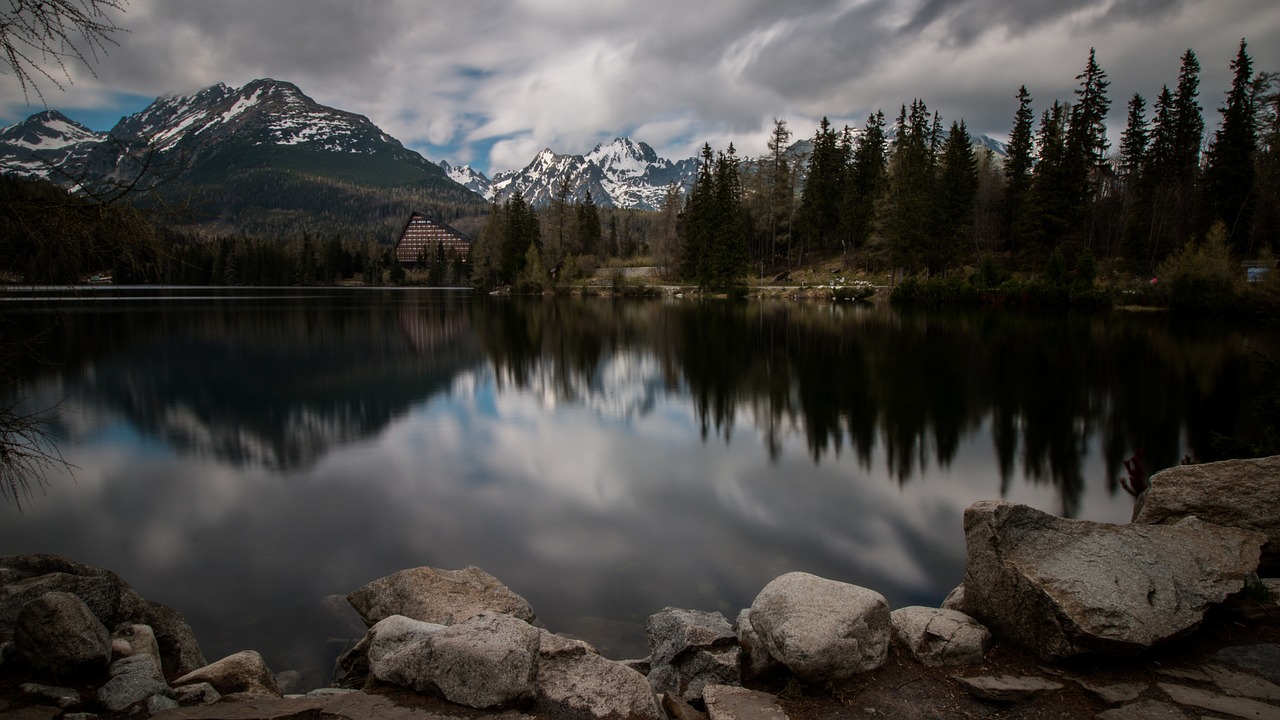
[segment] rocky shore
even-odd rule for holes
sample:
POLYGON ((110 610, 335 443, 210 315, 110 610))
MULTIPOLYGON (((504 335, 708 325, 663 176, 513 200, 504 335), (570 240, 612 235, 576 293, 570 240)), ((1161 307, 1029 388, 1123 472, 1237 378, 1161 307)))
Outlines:
POLYGON ((959 718, 1280 718, 1280 581, 1266 578, 1280 566, 1280 457, 1171 468, 1153 477, 1129 524, 1117 525, 1058 518, 1024 506, 994 501, 977 502, 965 511, 966 580, 939 608, 890 606, 877 591, 797 572, 775 578, 732 620, 717 612, 665 607, 647 621, 648 658, 621 661, 604 658, 587 643, 543 628, 530 604, 482 569, 409 568, 355 590, 346 598, 369 627, 363 639, 340 658, 338 686, 287 697, 259 653, 249 650, 209 663, 180 613, 143 598, 116 574, 52 555, 0 556, 0 718, 88 720, 92 718, 431 718, 522 717, 639 720, 819 720, 860 717, 959 718))

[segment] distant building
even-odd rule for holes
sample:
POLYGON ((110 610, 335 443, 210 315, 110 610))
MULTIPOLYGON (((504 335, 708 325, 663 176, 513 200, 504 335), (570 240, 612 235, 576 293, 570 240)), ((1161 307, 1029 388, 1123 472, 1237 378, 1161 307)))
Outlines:
POLYGON ((434 257, 438 245, 443 245, 446 257, 453 253, 465 261, 469 259, 471 239, 461 232, 445 223, 428 217, 420 212, 413 212, 410 217, 395 247, 395 258, 403 265, 410 265, 418 262, 421 257, 428 261, 434 257))

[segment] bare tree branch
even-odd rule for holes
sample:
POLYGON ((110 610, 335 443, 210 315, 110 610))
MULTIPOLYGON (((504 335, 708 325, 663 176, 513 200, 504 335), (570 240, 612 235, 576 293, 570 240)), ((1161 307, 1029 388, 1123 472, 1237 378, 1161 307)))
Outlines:
POLYGON ((72 82, 68 63, 81 63, 93 74, 93 67, 106 53, 108 45, 118 45, 111 35, 124 29, 118 26, 112 16, 112 12, 123 12, 128 0, 9 0, 7 9, 0 10, 0 49, 4 63, 17 79, 28 103, 32 92, 45 104, 39 83, 47 81, 62 91, 64 87, 59 75, 68 83, 72 82))

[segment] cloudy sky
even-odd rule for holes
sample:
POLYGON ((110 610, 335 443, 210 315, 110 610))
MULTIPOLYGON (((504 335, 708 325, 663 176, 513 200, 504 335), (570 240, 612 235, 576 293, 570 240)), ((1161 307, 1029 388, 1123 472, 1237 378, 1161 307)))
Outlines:
MULTIPOLYGON (((744 155, 762 154, 773 118, 785 119, 798 138, 812 135, 820 117, 860 127, 876 108, 894 118, 900 105, 918 96, 949 120, 965 118, 972 131, 1004 137, 1012 122, 1018 85, 1027 84, 1039 110, 1056 98, 1069 99, 1092 46, 1111 81, 1112 125, 1118 133, 1128 97, 1137 91, 1151 100, 1165 83, 1175 83, 1181 54, 1191 47, 1202 62, 1201 99, 1210 128, 1230 79, 1228 65, 1245 37, 1257 70, 1280 70, 1280 14, 1271 0, 647 0, 129 0, 117 23, 127 30, 92 73, 74 66, 65 92, 44 84, 47 104, 100 131, 162 94, 189 92, 221 81, 236 87, 261 76, 291 81, 320 103, 366 115, 386 131, 433 160, 472 165, 489 173, 522 167, 542 148, 581 154, 618 135, 646 141, 665 157, 690 157, 704 141, 719 149, 732 140, 744 155)), ((42 108, 28 106, 11 75, 0 75, 0 123, 11 124, 42 108)))

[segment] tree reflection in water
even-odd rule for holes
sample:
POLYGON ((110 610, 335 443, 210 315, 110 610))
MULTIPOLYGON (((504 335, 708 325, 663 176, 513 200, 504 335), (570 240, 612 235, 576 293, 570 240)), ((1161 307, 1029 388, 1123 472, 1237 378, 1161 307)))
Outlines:
POLYGON ((787 434, 802 433, 815 464, 848 448, 867 470, 880 458, 900 484, 908 482, 933 462, 945 469, 951 464, 963 439, 989 424, 1004 491, 1018 473, 1031 482, 1052 484, 1060 495, 1063 515, 1075 516, 1085 482, 1082 467, 1089 445, 1100 445, 1113 491, 1125 457, 1142 447, 1150 470, 1176 465, 1185 452, 1198 459, 1213 460, 1210 439, 1214 432, 1247 439, 1257 432, 1247 411, 1260 369, 1245 347, 1276 340, 1212 322, 1187 322, 1164 315, 1021 314, 1001 312, 903 312, 863 305, 775 303, 586 301, 547 299, 483 304, 476 314, 477 334, 499 377, 524 388, 540 373, 554 377, 553 389, 564 402, 582 401, 582 388, 592 388, 602 357, 633 346, 656 356, 664 387, 688 391, 705 438, 729 434, 739 416, 756 425, 771 458, 777 459, 787 434))

